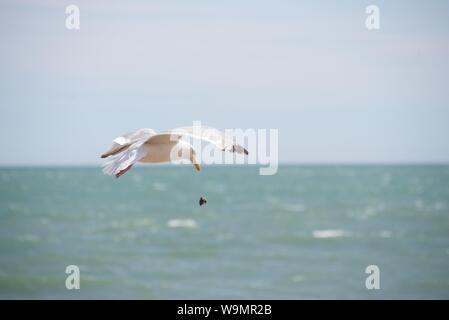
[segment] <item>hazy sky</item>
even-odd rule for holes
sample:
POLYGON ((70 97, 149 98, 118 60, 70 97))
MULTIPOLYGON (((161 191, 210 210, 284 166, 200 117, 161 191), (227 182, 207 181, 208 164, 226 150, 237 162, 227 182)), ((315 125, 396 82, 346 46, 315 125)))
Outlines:
POLYGON ((145 126, 160 130, 192 124, 195 119, 220 128, 279 128, 280 161, 291 162, 410 162, 449 161, 449 1, 281 1, 154 1, 0 0, 0 165, 31 164, 94 164, 100 162, 98 156, 116 135, 145 126), (78 4, 81 14, 81 30, 72 32, 65 28, 65 7, 70 4, 78 4), (380 6, 381 30, 369 31, 365 28, 366 6, 372 4, 380 6))

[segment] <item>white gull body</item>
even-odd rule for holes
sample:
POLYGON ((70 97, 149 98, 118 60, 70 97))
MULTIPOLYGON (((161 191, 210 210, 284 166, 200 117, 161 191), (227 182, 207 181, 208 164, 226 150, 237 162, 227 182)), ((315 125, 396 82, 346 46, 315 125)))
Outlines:
POLYGON ((182 137, 186 136, 203 140, 212 143, 222 150, 240 153, 248 154, 247 150, 241 146, 235 143, 234 138, 226 137, 224 133, 214 128, 202 126, 198 127, 183 127, 158 133, 153 130, 148 128, 140 129, 134 132, 122 135, 114 139, 112 147, 107 151, 101 155, 101 158, 113 157, 103 164, 103 172, 108 175, 114 175, 118 178, 129 170, 136 162, 147 163, 159 163, 170 162, 180 160, 187 160, 191 162, 197 171, 200 171, 200 166, 196 160, 196 154, 192 145, 186 141, 182 140, 182 137))

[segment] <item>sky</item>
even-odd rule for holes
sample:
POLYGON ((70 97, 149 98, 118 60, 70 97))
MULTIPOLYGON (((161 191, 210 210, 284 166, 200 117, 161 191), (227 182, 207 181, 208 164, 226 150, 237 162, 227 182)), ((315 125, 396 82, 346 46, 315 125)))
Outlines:
POLYGON ((189 125, 194 121, 219 128, 258 128, 279 130, 279 160, 285 163, 412 163, 449 162, 449 1, 359 1, 302 1, 296 0, 242 1, 168 1, 0 0, 0 166, 21 165, 88 165, 100 163, 99 154, 107 149, 117 135, 144 127, 162 130, 189 125), (367 5, 377 5, 380 9, 380 30, 368 30, 365 26, 367 5), (80 8, 80 30, 67 30, 65 7, 72 4, 80 8))

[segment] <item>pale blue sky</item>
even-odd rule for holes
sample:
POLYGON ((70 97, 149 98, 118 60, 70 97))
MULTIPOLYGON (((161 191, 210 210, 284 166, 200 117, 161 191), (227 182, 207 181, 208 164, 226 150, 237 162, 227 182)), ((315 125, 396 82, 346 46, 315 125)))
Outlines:
POLYGON ((0 146, 1 150, 0 165, 40 164, 45 165, 95 164, 100 162, 98 156, 117 135, 143 126, 161 130, 190 124, 195 120, 221 128, 279 128, 280 161, 309 163, 350 162, 449 162, 449 2, 443 1, 209 1, 49 1, 0 0, 0 146), (369 32, 365 27, 365 7, 374 3, 381 8, 381 30, 369 32), (78 5, 81 12, 81 31, 70 31, 65 28, 65 8, 69 3, 78 5))

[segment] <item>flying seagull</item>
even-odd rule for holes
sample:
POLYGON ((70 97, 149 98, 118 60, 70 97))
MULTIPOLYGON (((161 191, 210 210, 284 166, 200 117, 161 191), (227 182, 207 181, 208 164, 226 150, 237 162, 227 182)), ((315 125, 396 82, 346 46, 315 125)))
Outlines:
POLYGON ((106 158, 112 156, 112 158, 103 164, 103 172, 108 175, 114 175, 118 178, 132 168, 133 165, 138 162, 147 163, 161 163, 184 159, 189 160, 199 172, 201 168, 196 159, 196 154, 192 145, 181 139, 185 136, 203 140, 213 144, 223 151, 227 151, 248 154, 247 150, 241 146, 235 143, 234 139, 226 136, 223 132, 211 127, 203 126, 196 126, 194 127, 182 127, 160 133, 156 133, 153 129, 145 128, 120 136, 113 140, 113 144, 110 149, 101 155, 101 158, 106 158))

